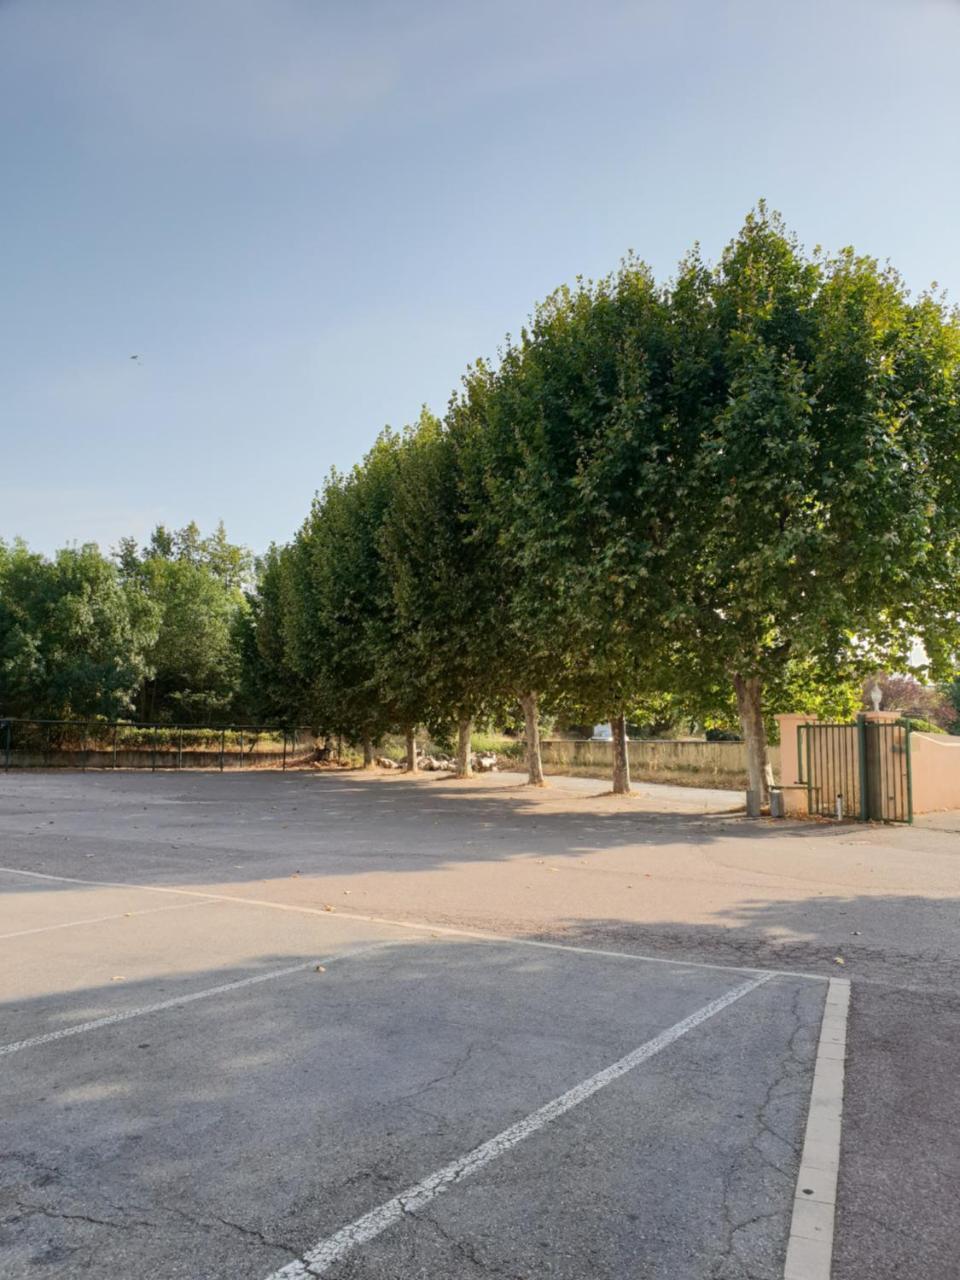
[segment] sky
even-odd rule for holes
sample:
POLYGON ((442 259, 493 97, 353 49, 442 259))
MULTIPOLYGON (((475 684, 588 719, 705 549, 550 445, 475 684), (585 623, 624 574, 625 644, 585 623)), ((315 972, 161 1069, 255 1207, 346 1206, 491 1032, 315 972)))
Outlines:
POLYGON ((44 553, 71 542, 97 541, 106 551, 127 533, 143 540, 155 524, 225 523, 229 537, 259 551, 293 536, 330 468, 357 463, 383 427, 413 422, 423 404, 441 413, 467 365, 519 329, 535 303, 564 281, 606 274, 632 249, 664 279, 695 240, 714 259, 760 197, 779 210, 807 246, 853 246, 894 263, 917 291, 936 281, 960 299, 960 0, 503 0, 384 3, 319 0, 0 0, 0 538, 22 537, 44 553))

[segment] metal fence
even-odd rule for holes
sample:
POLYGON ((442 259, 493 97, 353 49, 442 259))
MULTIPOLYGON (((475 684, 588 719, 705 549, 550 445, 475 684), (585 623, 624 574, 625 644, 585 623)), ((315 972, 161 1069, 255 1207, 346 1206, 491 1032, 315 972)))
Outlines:
POLYGON ((0 719, 0 766, 6 771, 19 768, 120 769, 147 769, 151 770, 285 768, 315 760, 321 752, 314 731, 303 727, 249 725, 211 726, 151 724, 118 721, 29 719, 12 717, 0 719))
POLYGON ((866 821, 911 822, 913 817, 910 739, 910 721, 885 722, 868 721, 862 716, 854 723, 809 722, 798 726, 798 756, 801 782, 807 786, 809 814, 827 817, 851 817, 866 821))

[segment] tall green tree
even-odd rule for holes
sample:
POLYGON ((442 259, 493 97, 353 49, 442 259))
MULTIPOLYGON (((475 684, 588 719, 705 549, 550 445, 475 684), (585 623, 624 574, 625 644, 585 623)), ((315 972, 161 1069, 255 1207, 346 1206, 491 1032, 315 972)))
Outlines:
POLYGON ((471 774, 471 731, 477 718, 489 716, 496 708, 484 628, 496 625, 492 615, 491 566, 474 535, 464 500, 456 452, 445 426, 425 409, 416 427, 407 432, 397 453, 395 473, 380 535, 380 548, 392 596, 397 639, 395 650, 406 667, 416 669, 424 719, 435 728, 454 721, 457 727, 456 774, 462 778, 471 774))
POLYGON ((292 548, 272 545, 258 563, 255 587, 246 592, 247 608, 238 612, 234 619, 234 640, 241 664, 238 701, 244 717, 255 722, 288 725, 313 724, 317 716, 309 682, 302 677, 292 660, 288 632, 294 588, 291 580, 292 548))
POLYGON ((371 757, 373 746, 386 731, 402 731, 407 738, 408 766, 416 769, 414 730, 426 711, 425 681, 415 661, 415 647, 398 623, 391 584, 384 558, 381 537, 385 516, 392 498, 401 440, 396 433, 385 430, 361 464, 346 475, 332 473, 292 547, 290 607, 286 627, 292 659, 300 676, 310 684, 323 728, 363 744, 366 759, 371 757))
POLYGON ((142 551, 131 538, 123 541, 115 553, 128 588, 150 603, 159 619, 156 635, 146 654, 147 672, 138 697, 141 719, 194 722, 217 721, 232 718, 241 681, 240 619, 249 607, 242 588, 252 573, 252 557, 246 549, 228 543, 222 523, 211 537, 203 538, 195 522, 173 532, 159 525, 142 551))
POLYGON ((648 539, 667 494, 643 491, 643 481, 659 446, 667 405, 668 325, 665 306, 647 269, 630 259, 617 274, 595 284, 581 281, 574 289, 562 289, 537 308, 512 360, 500 373, 513 381, 510 417, 517 444, 517 460, 510 483, 502 487, 501 518, 506 528, 504 539, 517 569, 512 609, 523 633, 536 637, 549 656, 554 690, 589 718, 609 718, 614 738, 614 791, 629 791, 626 721, 641 695, 655 693, 663 674, 660 613, 666 596, 660 579, 635 559, 626 573, 638 536, 648 539))
POLYGON ((703 689, 725 678, 733 684, 748 750, 751 788, 764 796, 771 780, 763 722, 768 693, 793 669, 821 682, 853 679, 858 671, 906 665, 913 638, 924 636, 933 662, 944 670, 956 653, 958 545, 960 330, 955 317, 932 295, 912 300, 895 272, 849 250, 833 257, 807 256, 779 219, 760 206, 712 270, 694 253, 683 263, 669 296, 673 334, 673 415, 667 427, 662 484, 671 492, 672 508, 662 567, 678 589, 664 614, 682 680, 703 689))
POLYGON ((9 546, 0 541, 0 712, 31 718, 114 717, 129 713, 147 668, 147 656, 157 634, 158 616, 150 602, 123 583, 116 566, 92 544, 62 549, 51 560, 29 551, 22 541, 9 546))

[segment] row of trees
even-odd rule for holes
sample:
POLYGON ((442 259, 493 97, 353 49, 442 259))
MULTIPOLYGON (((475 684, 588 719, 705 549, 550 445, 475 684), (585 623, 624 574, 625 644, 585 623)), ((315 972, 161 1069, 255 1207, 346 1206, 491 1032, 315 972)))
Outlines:
POLYGON ((206 538, 193 523, 175 532, 159 526, 143 548, 132 538, 122 540, 114 556, 105 557, 94 544, 61 549, 51 560, 30 551, 24 543, 0 544, 0 714, 45 718, 137 716, 140 720, 214 724, 242 712, 243 656, 250 611, 247 597, 254 571, 251 553, 228 542, 222 525, 206 538))
POLYGON ((774 711, 797 708, 849 712, 867 671, 908 668, 918 640, 934 676, 955 673, 960 624, 960 321, 934 293, 911 298, 896 272, 852 251, 809 255, 762 205, 713 267, 694 250, 665 285, 633 258, 606 280, 561 289, 538 308, 518 339, 507 339, 497 364, 475 363, 442 421, 426 412, 409 430, 383 433, 360 467, 331 475, 292 544, 267 555, 245 638, 247 693, 264 717, 304 718, 364 744, 367 758, 384 732, 457 723, 460 772, 469 770, 469 726, 523 708, 531 783, 541 782, 537 724, 544 709, 562 707, 582 722, 609 718, 614 730, 617 790, 628 787, 625 722, 657 714, 671 700, 693 714, 724 718, 734 703, 748 747, 751 788, 765 794, 770 781, 765 727, 774 711))

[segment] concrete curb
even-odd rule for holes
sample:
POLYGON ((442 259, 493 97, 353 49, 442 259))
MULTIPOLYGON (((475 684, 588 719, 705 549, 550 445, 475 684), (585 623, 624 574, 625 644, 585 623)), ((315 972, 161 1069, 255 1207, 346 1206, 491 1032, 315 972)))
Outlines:
POLYGON ((806 1130, 797 1183, 783 1280, 830 1280, 840 1151, 846 1035, 850 996, 850 981, 845 979, 830 979, 823 1016, 806 1130))

